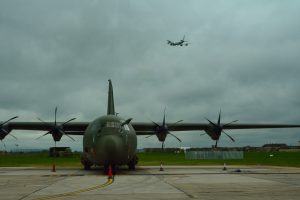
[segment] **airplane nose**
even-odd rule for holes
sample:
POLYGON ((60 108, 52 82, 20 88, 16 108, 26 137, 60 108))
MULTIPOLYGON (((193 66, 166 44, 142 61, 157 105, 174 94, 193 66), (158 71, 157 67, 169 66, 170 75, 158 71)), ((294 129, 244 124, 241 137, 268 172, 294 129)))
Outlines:
POLYGON ((109 135, 105 136, 101 136, 103 137, 99 138, 97 148, 97 154, 101 156, 103 158, 105 158, 105 160, 110 159, 110 161, 115 161, 119 160, 122 155, 121 155, 123 152, 122 146, 123 147, 121 138, 119 136, 113 135, 109 135))
POLYGON ((118 139, 115 137, 108 137, 104 139, 104 146, 105 152, 111 155, 113 155, 117 153, 118 152, 117 150, 118 146, 117 142, 118 144, 118 139))

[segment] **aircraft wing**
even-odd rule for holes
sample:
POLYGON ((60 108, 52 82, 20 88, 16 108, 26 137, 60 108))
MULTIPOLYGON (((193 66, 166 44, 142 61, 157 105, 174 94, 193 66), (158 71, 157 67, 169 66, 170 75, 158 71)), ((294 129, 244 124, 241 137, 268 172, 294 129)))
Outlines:
MULTIPOLYGON (((236 124, 229 124, 223 127, 223 129, 255 129, 274 128, 299 128, 300 124, 240 124, 234 123, 236 124)), ((199 131, 207 129, 211 126, 207 123, 186 123, 170 124, 172 123, 166 125, 170 128, 167 129, 170 131, 199 131)), ((147 135, 154 134, 156 127, 156 125, 152 123, 148 123, 132 122, 131 124, 134 128, 136 130, 136 134, 139 135, 147 135)))
MULTIPOLYGON (((4 128, 9 131, 14 130, 33 130, 48 131, 52 129, 53 129, 54 124, 49 122, 10 122, 6 124, 4 128)), ((70 122, 64 125, 63 125, 63 129, 67 134, 74 135, 83 135, 83 134, 89 123, 87 122, 70 122)), ((64 123, 62 122, 57 122, 58 125, 64 123)))
MULTIPOLYGON (((53 123, 47 122, 10 122, 5 125, 4 129, 8 131, 15 130, 33 130, 48 131, 53 129, 53 123)), ((230 124, 223 127, 223 129, 254 129, 275 128, 300 128, 300 124, 241 124, 233 123, 235 124, 230 124)), ((199 131, 204 130, 210 127, 210 124, 206 123, 179 123, 177 124, 167 123, 168 129, 170 131, 199 131)), ((85 130, 89 124, 89 122, 70 122, 62 126, 64 131, 68 134, 73 135, 83 135, 85 130)), ((135 130, 137 135, 145 135, 154 134, 156 127, 156 125, 150 122, 132 122, 131 124, 135 130)), ((57 122, 58 124, 62 124, 64 122, 57 122)))

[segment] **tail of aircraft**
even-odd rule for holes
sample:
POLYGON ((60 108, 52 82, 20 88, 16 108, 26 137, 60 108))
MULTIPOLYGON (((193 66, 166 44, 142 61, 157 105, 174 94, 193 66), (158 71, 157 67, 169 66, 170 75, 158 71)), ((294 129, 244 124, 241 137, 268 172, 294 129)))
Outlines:
POLYGON ((114 103, 113 90, 112 84, 111 80, 108 80, 109 82, 108 98, 107 113, 107 115, 115 115, 114 103))
POLYGON ((180 40, 180 42, 185 42, 185 36, 184 34, 183 39, 180 40))

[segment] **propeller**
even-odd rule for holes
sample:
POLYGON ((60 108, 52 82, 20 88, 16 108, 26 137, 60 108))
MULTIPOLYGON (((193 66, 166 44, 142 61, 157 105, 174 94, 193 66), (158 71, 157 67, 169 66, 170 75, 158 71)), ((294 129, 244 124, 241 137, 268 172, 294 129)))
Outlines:
MULTIPOLYGON (((155 128, 154 132, 158 138, 161 143, 162 141, 162 151, 164 151, 164 143, 167 136, 169 134, 175 138, 180 142, 182 142, 181 139, 180 139, 169 131, 169 128, 183 121, 184 120, 180 120, 168 126, 167 127, 166 120, 165 110, 166 110, 165 108, 164 111, 163 121, 161 125, 151 120, 150 120, 155 126, 155 128)), ((146 136, 146 138, 153 136, 153 134, 151 135, 146 136)))
POLYGON ((61 124, 58 124, 57 121, 57 107, 55 107, 54 123, 48 123, 39 118, 37 118, 38 120, 42 122, 46 125, 51 127, 51 129, 47 132, 41 136, 35 139, 40 139, 40 138, 45 136, 49 134, 51 134, 55 142, 60 141, 61 137, 64 135, 68 137, 74 141, 75 141, 74 139, 65 132, 64 133, 63 126, 66 124, 76 119, 77 118, 72 118, 61 124))
POLYGON ((0 140, 3 140, 8 134, 12 137, 16 139, 17 139, 16 137, 11 134, 8 133, 11 132, 6 129, 5 128, 5 124, 6 124, 11 121, 19 117, 17 116, 10 118, 9 120, 5 121, 0 124, 0 140))
POLYGON ((11 132, 6 129, 5 128, 5 124, 6 124, 11 121, 17 118, 18 118, 18 116, 14 116, 16 117, 13 117, 6 121, 2 122, 1 121, 0 128, 0 139, 5 149, 6 152, 6 146, 4 142, 3 141, 4 138, 8 135, 9 135, 15 139, 17 140, 17 139, 14 135, 10 134, 9 133, 11 132))
POLYGON ((226 128, 225 127, 229 125, 238 121, 239 120, 235 120, 231 122, 227 123, 223 125, 221 125, 221 110, 220 110, 218 118, 217 124, 213 122, 206 118, 205 119, 211 124, 212 128, 208 133, 213 140, 216 140, 215 147, 216 149, 217 147, 217 146, 221 133, 223 133, 228 137, 234 142, 235 142, 234 138, 232 137, 222 129, 226 128))

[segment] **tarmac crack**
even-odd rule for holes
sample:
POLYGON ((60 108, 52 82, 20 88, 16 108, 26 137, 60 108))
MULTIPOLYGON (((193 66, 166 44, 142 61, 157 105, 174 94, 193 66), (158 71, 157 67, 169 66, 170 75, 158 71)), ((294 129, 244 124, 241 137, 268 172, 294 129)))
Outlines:
POLYGON ((46 187, 42 187, 28 194, 27 194, 19 199, 20 200, 22 200, 32 195, 33 194, 42 190, 53 185, 57 182, 62 180, 66 178, 60 178, 62 177, 58 178, 59 179, 50 184, 45 186, 46 187))
POLYGON ((163 178, 165 176, 161 175, 155 175, 156 177, 165 183, 171 186, 185 194, 187 197, 192 198, 197 198, 191 194, 190 194, 178 187, 168 182, 163 178))

